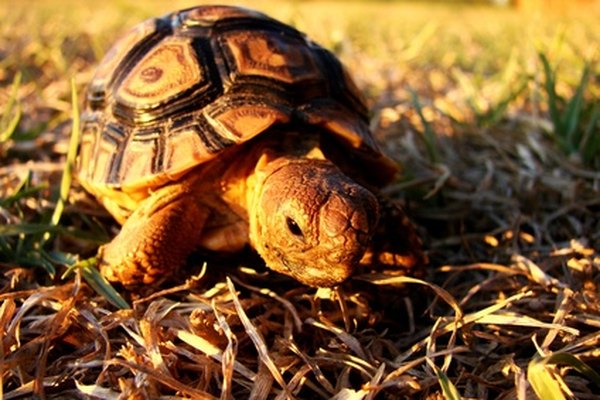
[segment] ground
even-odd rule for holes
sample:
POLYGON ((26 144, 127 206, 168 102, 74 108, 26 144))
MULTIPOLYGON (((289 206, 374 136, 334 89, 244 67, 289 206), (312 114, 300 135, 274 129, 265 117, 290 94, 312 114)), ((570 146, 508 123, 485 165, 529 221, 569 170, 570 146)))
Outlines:
POLYGON ((430 264, 425 279, 366 273, 333 290, 313 290, 264 270, 254 258, 207 260, 202 253, 191 258, 188 275, 152 294, 119 290, 123 298, 111 297, 90 266, 98 246, 118 233, 119 227, 68 173, 73 154, 72 117, 100 58, 119 34, 143 19, 193 4, 182 1, 138 3, 108 0, 99 4, 56 0, 0 4, 0 244, 0 376, 3 398, 334 398, 341 399, 404 398, 593 398, 600 390, 599 361, 600 323, 600 94, 598 56, 600 36, 595 9, 519 10, 453 2, 251 2, 253 6, 301 29, 342 58, 366 96, 372 111, 372 129, 382 148, 405 168, 401 179, 386 189, 386 195, 401 201, 423 237, 430 264), (71 82, 80 100, 72 103, 71 82))

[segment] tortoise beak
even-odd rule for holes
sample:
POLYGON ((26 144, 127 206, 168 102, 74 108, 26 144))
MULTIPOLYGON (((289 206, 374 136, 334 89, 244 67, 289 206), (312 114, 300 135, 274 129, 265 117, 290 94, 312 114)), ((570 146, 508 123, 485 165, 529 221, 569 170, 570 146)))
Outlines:
POLYGON ((329 263, 325 266, 320 263, 305 263, 292 265, 286 262, 285 266, 288 270, 290 276, 305 285, 315 287, 332 287, 341 283, 348 279, 354 271, 354 264, 339 264, 333 265, 329 263))

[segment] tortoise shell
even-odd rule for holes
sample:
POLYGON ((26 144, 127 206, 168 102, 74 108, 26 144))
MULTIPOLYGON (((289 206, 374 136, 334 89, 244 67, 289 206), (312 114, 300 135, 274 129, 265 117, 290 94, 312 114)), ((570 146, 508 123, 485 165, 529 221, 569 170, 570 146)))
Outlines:
POLYGON ((375 166, 383 184, 397 171, 395 165, 380 152, 368 128, 367 108, 352 79, 333 54, 310 40, 302 33, 263 14, 241 8, 222 6, 205 6, 180 11, 142 22, 118 41, 103 59, 90 85, 85 109, 81 116, 82 136, 77 173, 85 186, 93 192, 111 195, 112 191, 133 192, 158 186, 179 178, 191 169, 216 157, 226 148, 249 140, 278 124, 309 124, 331 133, 351 149, 356 158, 375 166))

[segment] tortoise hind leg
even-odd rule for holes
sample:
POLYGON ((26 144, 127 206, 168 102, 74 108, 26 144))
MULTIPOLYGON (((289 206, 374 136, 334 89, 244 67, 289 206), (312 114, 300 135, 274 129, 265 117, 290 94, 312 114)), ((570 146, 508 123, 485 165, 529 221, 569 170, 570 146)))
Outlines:
POLYGON ((163 187, 144 200, 123 225, 119 234, 110 242, 99 249, 100 271, 109 281, 118 282, 126 286, 141 284, 156 284, 168 277, 178 268, 184 264, 190 253, 198 247, 202 230, 211 211, 203 205, 186 184, 177 184, 163 187))
POLYGON ((425 267, 429 261, 422 249, 422 243, 413 225, 398 203, 388 199, 378 196, 380 207, 380 217, 378 225, 370 246, 361 260, 360 264, 368 268, 395 274, 421 277, 425 276, 425 267))

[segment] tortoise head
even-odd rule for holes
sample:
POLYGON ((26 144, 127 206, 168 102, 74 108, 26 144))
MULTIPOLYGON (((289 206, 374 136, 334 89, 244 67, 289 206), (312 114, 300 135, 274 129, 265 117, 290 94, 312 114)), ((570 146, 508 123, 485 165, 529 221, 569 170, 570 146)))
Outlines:
POLYGON ((369 245, 378 220, 378 200, 372 193, 349 178, 330 162, 325 160, 282 157, 268 163, 261 171, 257 181, 250 209, 250 234, 253 245, 271 269, 290 276, 307 285, 321 287, 329 287, 342 282, 350 276, 369 245))

